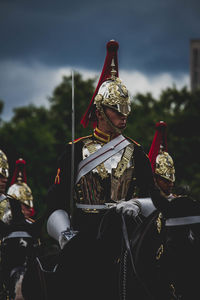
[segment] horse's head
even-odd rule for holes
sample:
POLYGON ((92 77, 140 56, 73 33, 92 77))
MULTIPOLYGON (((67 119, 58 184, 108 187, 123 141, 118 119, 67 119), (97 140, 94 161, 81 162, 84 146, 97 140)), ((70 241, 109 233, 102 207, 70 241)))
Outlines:
POLYGON ((14 299, 16 292, 16 287, 19 286, 19 282, 21 282, 26 271, 27 266, 30 261, 35 255, 35 248, 37 245, 34 239, 27 232, 21 231, 16 231, 11 233, 7 236, 2 239, 1 248, 1 270, 4 283, 5 287, 9 291, 9 295, 14 299))
POLYGON ((15 297, 17 292, 16 290, 20 291, 20 287, 29 262, 33 260, 36 255, 38 247, 38 239, 31 233, 34 233, 34 228, 31 228, 32 225, 28 224, 20 224, 19 226, 15 225, 7 225, 0 223, 1 233, 0 260, 0 265, 1 275, 0 275, 3 279, 3 283, 7 292, 11 298, 16 299, 15 297))
POLYGON ((181 196, 173 199, 170 203, 168 214, 166 216, 165 228, 166 230, 165 249, 166 271, 171 279, 174 287, 180 297, 186 299, 196 299, 200 297, 200 291, 198 279, 198 274, 200 267, 200 260, 199 256, 200 248, 200 203, 188 196, 181 196))

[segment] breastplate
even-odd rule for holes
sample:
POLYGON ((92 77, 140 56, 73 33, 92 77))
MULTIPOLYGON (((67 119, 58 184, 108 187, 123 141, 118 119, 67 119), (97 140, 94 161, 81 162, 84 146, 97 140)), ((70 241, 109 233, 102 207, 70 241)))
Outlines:
MULTIPOLYGON (((125 198, 131 181, 133 177, 134 169, 134 163, 133 156, 134 150, 134 146, 135 145, 131 144, 126 147, 102 163, 96 166, 93 170, 89 172, 81 178, 79 182, 75 188, 76 192, 75 201, 82 204, 103 204, 106 202, 110 202, 112 201, 117 202, 125 198)), ((82 158, 84 159, 90 155, 95 152, 103 146, 99 141, 93 141, 92 139, 88 139, 84 141, 84 146, 82 150, 82 158)))
POLYGON ((0 220, 7 224, 11 224, 10 223, 12 219, 12 213, 10 204, 9 200, 6 196, 2 195, 0 198, 0 220))

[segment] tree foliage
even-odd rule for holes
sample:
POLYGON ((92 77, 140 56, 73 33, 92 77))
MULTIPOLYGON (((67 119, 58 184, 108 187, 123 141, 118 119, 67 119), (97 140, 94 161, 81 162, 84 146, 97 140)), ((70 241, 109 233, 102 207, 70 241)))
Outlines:
MULTIPOLYGON (((16 160, 21 157, 27 161, 27 176, 28 184, 32 190, 34 197, 36 209, 40 215, 45 209, 46 205, 45 199, 49 186, 54 180, 56 163, 59 155, 62 151, 65 144, 71 140, 72 125, 71 110, 72 101, 71 76, 64 76, 61 83, 55 88, 49 100, 49 108, 30 106, 14 108, 14 117, 8 122, 1 121, 0 131, 1 141, 0 148, 7 154, 10 165, 10 178, 11 180, 16 160)), ((167 129, 168 151, 174 159, 176 172, 176 185, 188 185, 194 198, 200 200, 200 188, 199 184, 200 174, 200 155, 200 138, 199 133, 200 121, 199 117, 200 107, 200 90, 193 92, 188 91, 186 87, 178 91, 175 86, 163 91, 157 100, 149 93, 135 95, 132 100, 132 112, 128 120, 128 124, 125 134, 135 140, 143 146, 144 150, 148 153, 155 133, 155 123, 163 119, 167 124, 167 129)), ((75 138, 82 136, 87 135, 92 131, 91 127, 85 129, 80 125, 80 121, 93 95, 95 79, 83 80, 81 74, 76 73, 74 77, 75 87, 75 138)), ((3 101, 0 101, 0 115, 2 114, 3 108, 3 101)))

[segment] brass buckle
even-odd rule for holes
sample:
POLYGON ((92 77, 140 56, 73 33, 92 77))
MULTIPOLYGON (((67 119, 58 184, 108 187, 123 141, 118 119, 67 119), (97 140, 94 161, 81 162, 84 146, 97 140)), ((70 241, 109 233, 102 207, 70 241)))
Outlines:
POLYGON ((97 209, 83 209, 84 212, 89 213, 98 213, 101 211, 97 209))

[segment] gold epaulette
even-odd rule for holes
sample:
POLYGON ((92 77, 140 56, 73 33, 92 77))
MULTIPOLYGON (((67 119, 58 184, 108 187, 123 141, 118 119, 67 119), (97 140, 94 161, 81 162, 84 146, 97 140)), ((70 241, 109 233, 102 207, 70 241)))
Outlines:
POLYGON ((125 137, 127 138, 133 142, 135 144, 139 146, 141 146, 141 145, 131 138, 129 137, 125 137))
MULTIPOLYGON (((92 137, 92 134, 90 135, 78 138, 74 140, 74 143, 76 143, 81 140, 91 137, 92 137)), ((69 144, 72 144, 72 142, 69 142, 69 144)))

